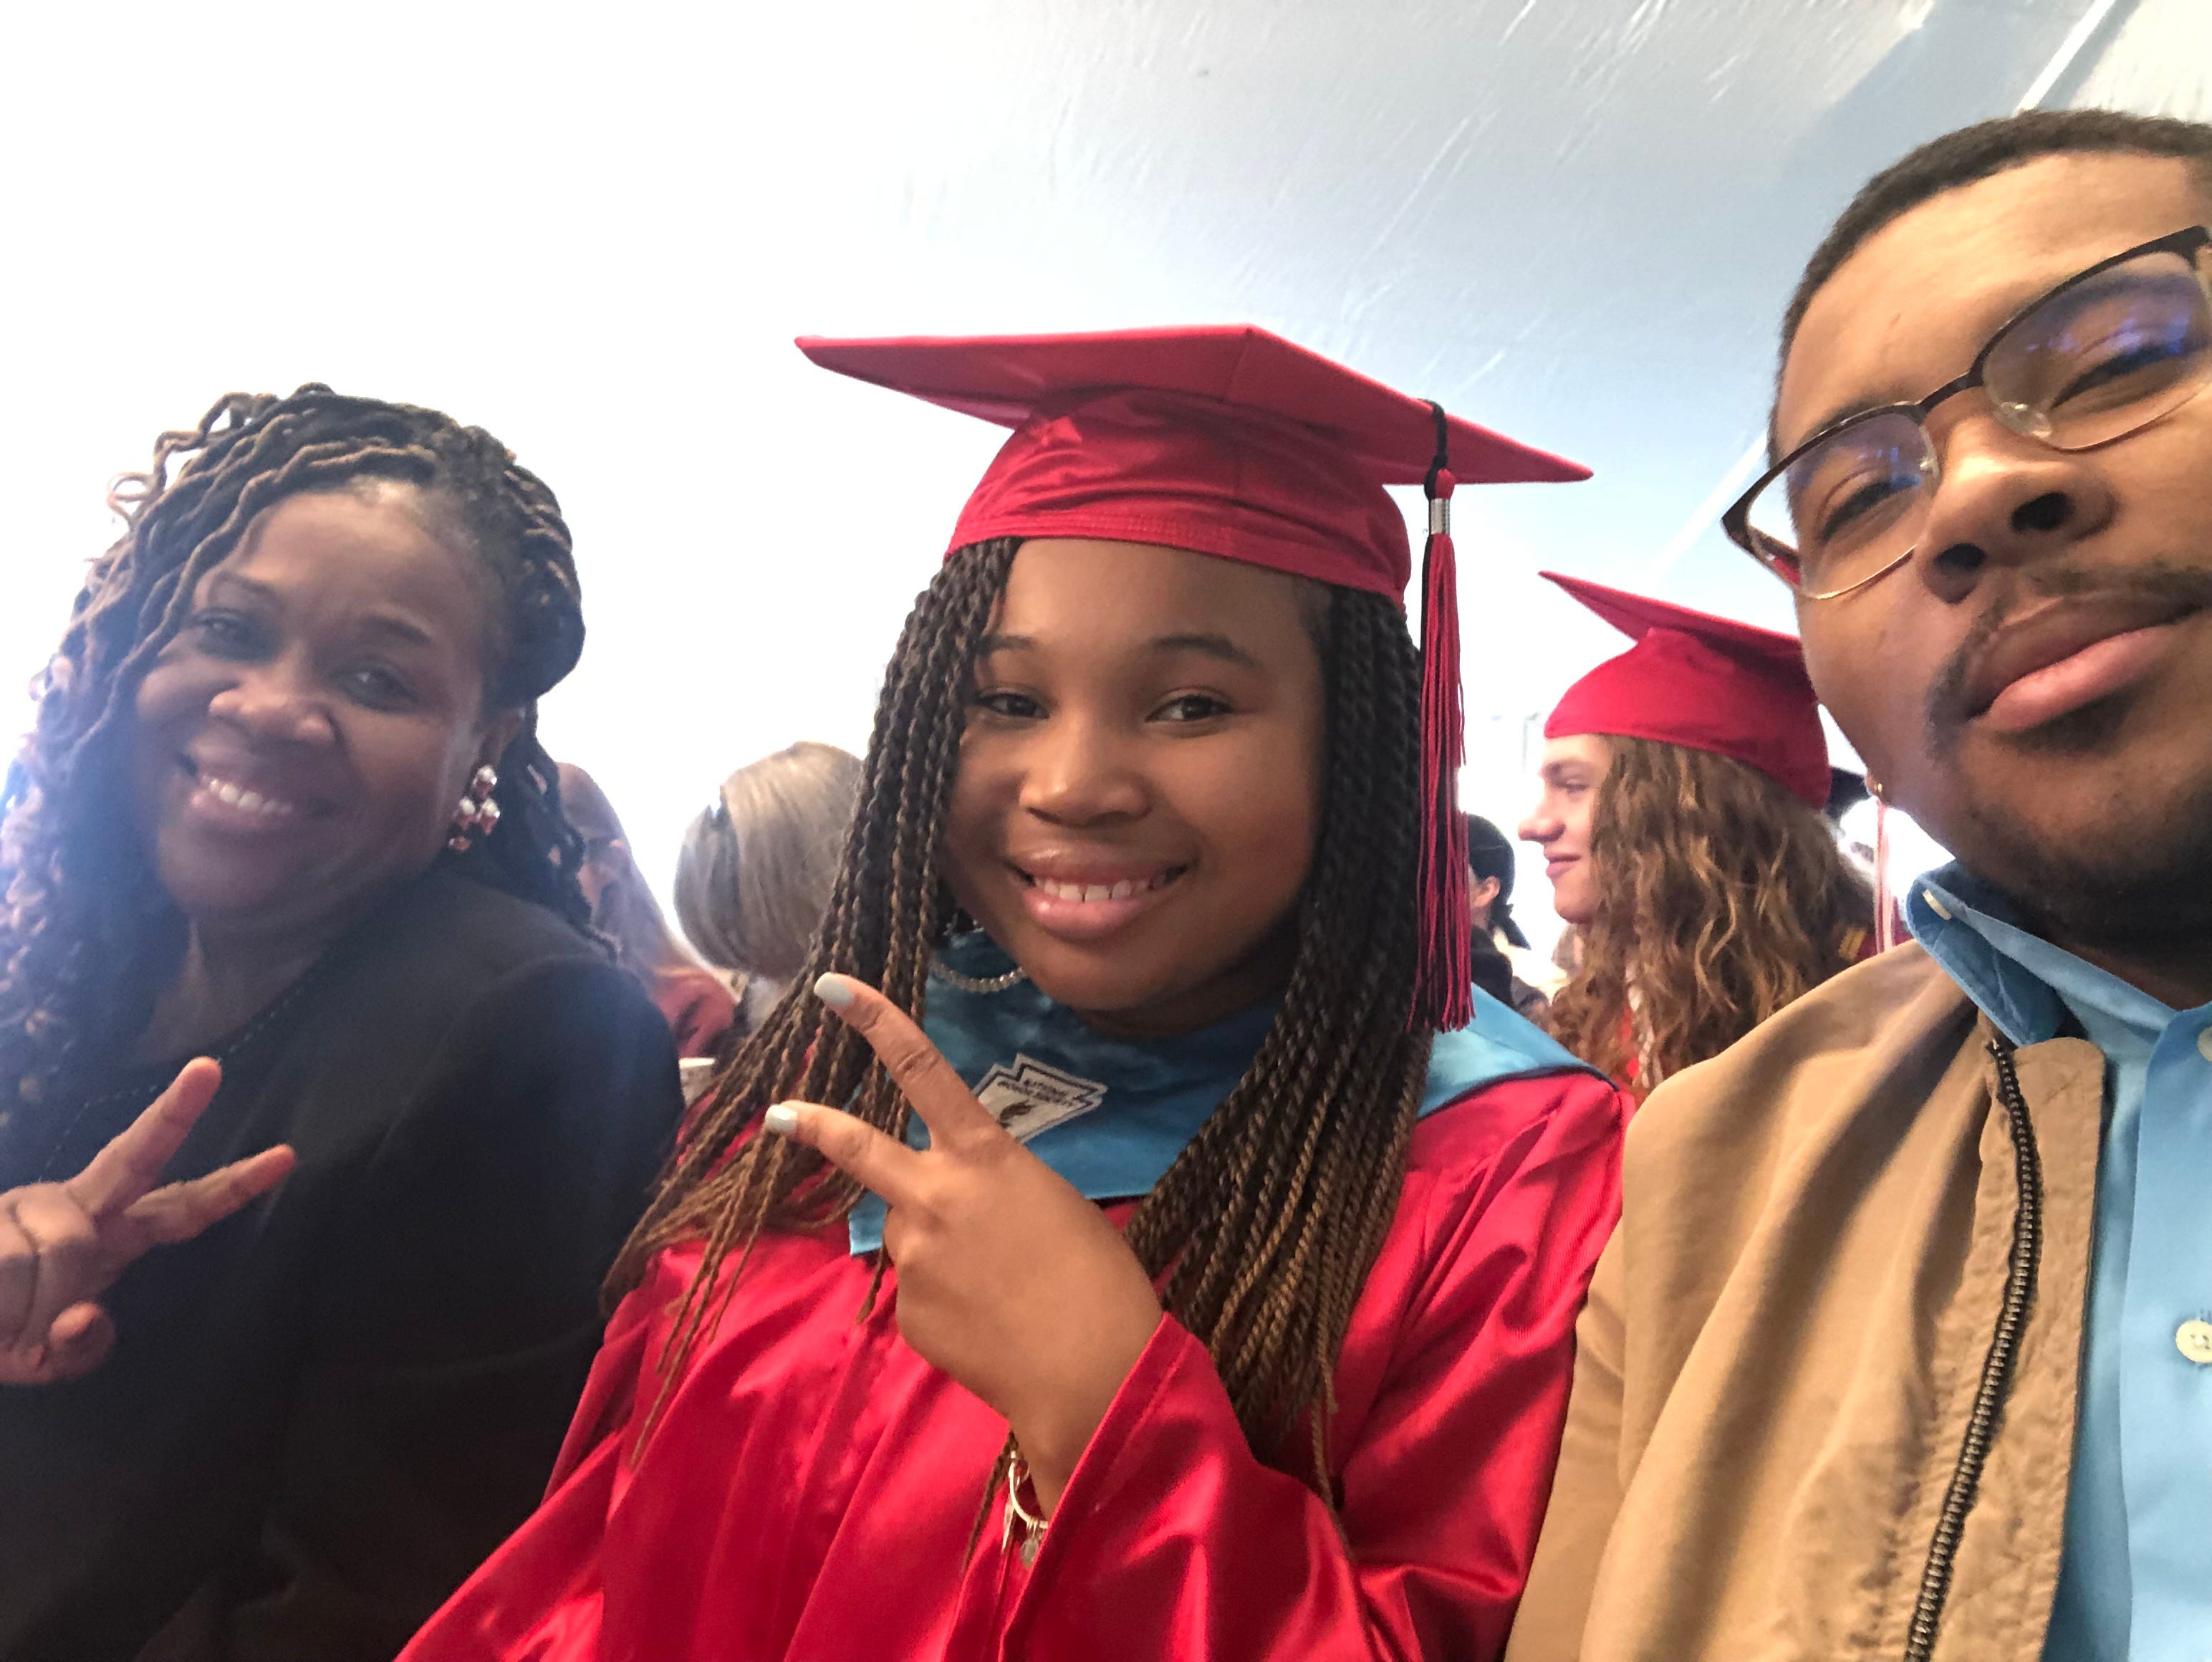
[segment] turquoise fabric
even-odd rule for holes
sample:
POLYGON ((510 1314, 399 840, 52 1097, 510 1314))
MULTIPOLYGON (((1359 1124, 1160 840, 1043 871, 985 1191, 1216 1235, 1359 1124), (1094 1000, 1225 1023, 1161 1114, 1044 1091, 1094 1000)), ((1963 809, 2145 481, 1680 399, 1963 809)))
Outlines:
MULTIPOLYGON (((1276 1005, 1264 1002, 1188 1035, 1140 1041, 1101 1036, 1025 981, 995 993, 966 992, 939 974, 931 979, 924 1025, 927 1033, 964 1081, 1040 1158, 1091 1199, 1129 1198, 1147 1193, 1251 1064, 1275 1017, 1276 1005)), ((1519 1014, 1477 988, 1474 1025, 1436 1038, 1421 1111, 1425 1116, 1484 1086, 1570 1070, 1596 1074, 1519 1014)), ((971 933, 947 946, 941 962, 964 978, 989 981, 1013 966, 988 936, 971 933)), ((870 1195, 850 1215, 850 1239, 855 1254, 880 1245, 885 1208, 870 1195)), ((908 1126, 908 1141, 926 1148, 927 1130, 916 1117, 908 1126)))

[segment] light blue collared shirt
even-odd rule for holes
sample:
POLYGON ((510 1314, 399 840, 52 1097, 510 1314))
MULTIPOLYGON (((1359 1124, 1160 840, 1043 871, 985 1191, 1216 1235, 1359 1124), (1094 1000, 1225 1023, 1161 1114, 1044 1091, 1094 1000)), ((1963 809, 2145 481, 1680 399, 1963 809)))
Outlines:
POLYGON ((2061 1572, 2045 1651, 2046 1662, 2206 1662, 2212 1658, 2212 1003, 2179 1013, 2125 982, 2026 931, 1999 895, 1955 864, 1915 882, 1905 910, 1911 932, 2007 1037, 2024 1046, 2057 1036, 2069 1014, 2107 1059, 2106 1122, 2098 1176, 2094 1244, 2081 1396, 2061 1572))

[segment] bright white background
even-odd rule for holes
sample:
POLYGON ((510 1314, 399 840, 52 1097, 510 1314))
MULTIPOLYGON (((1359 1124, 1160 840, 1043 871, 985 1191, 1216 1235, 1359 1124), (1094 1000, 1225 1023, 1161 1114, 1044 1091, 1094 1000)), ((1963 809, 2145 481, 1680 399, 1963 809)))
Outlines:
MULTIPOLYGON (((997 431, 809 369, 787 343, 795 333, 996 331, 1251 320, 1597 468, 1594 484, 1461 493, 1473 746, 1464 800, 1510 826, 1528 799, 1528 720, 1618 642, 1532 575, 1551 564, 1785 627, 1787 597, 1711 529, 1763 418, 1773 322, 1800 260, 1852 187, 1913 142, 2039 97, 2212 114, 2212 5, 2185 0, 852 0, 834 5, 97 4, 15 8, 0 57, 0 686, 18 687, 52 648, 85 559, 110 539, 102 485, 228 389, 286 390, 305 380, 440 406, 495 430, 559 491, 576 532, 592 639, 581 670, 548 702, 548 740, 605 782, 657 878, 684 822, 729 768, 803 736, 861 747, 884 656, 997 431)), ((1527 878, 1522 912, 1540 925, 1540 868, 1527 878)))

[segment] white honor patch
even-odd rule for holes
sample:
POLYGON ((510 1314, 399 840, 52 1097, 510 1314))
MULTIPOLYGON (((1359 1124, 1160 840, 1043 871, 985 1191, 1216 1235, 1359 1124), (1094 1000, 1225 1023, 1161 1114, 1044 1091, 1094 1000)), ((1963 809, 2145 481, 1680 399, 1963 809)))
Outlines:
POLYGON ((1060 1070, 1019 1053, 1012 1065, 994 1064, 975 1089, 976 1098, 1016 1139, 1025 1141, 1048 1129, 1092 1111, 1102 1104, 1108 1090, 1104 1085, 1060 1070))

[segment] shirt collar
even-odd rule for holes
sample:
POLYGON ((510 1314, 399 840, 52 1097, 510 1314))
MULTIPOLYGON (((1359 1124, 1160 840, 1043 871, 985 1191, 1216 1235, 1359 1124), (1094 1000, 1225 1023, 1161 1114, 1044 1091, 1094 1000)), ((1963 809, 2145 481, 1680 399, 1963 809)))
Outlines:
POLYGON ((2122 1039, 2140 1043, 2146 1050, 2175 1014, 2155 998, 2029 931, 2016 908, 1995 887, 1954 862, 1915 880, 1908 892, 1905 919, 1910 932, 2008 1039, 2022 1046, 2057 1037, 2070 1011, 2108 1053, 2122 1039))

